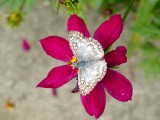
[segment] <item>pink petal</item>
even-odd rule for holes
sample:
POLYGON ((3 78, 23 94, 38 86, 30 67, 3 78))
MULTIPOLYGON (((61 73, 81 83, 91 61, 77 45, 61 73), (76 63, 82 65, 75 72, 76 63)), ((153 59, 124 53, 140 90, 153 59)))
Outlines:
POLYGON ((88 95, 84 96, 81 95, 81 99, 82 103, 83 104, 86 111, 90 116, 95 116, 95 118, 99 118, 103 113, 105 108, 106 99, 106 95, 104 89, 99 82, 96 86, 88 95))
POLYGON ((111 16, 109 20, 104 22, 104 23, 101 24, 99 28, 98 28, 94 34, 94 39, 98 40, 102 45, 105 51, 105 49, 106 49, 114 42, 118 39, 123 29, 123 18, 122 20, 121 15, 117 15, 119 14, 111 16))
POLYGON ((30 49, 31 48, 30 45, 26 39, 23 39, 22 42, 22 47, 24 51, 28 52, 30 49))
POLYGON ((126 78, 121 74, 113 70, 109 69, 108 68, 107 73, 103 80, 102 81, 106 90, 111 96, 120 101, 125 102, 132 99, 132 92, 133 90, 132 85, 128 79, 126 78))
POLYGON ((67 26, 68 26, 67 30, 70 31, 77 31, 84 34, 85 37, 90 37, 90 34, 88 30, 84 21, 82 20, 84 19, 82 19, 76 15, 74 14, 73 16, 72 14, 68 20, 68 22, 67 26))
POLYGON ((46 78, 40 82, 37 86, 37 87, 50 88, 58 88, 62 86, 68 82, 72 79, 77 76, 77 69, 71 69, 73 68, 69 65, 64 65, 62 66, 56 67, 51 70, 46 78))
POLYGON ((126 63, 127 61, 126 52, 127 54, 127 50, 124 46, 120 46, 118 47, 114 50, 111 51, 104 56, 104 57, 106 61, 108 66, 115 66, 119 65, 123 63, 126 63))
POLYGON ((56 59, 61 60, 65 62, 69 62, 72 58, 73 54, 70 48, 69 43, 68 41, 63 38, 56 36, 50 36, 41 40, 40 41, 41 44, 45 52, 52 57, 56 59))

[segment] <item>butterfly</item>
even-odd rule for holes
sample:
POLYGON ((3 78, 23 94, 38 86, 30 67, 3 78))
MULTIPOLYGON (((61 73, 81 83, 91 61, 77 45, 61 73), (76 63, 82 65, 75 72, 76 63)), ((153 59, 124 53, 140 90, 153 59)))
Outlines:
POLYGON ((84 96, 90 93, 94 88, 98 82, 102 80, 106 73, 107 69, 107 64, 103 58, 104 57, 104 53, 103 49, 101 45, 98 41, 94 39, 89 37, 90 38, 83 37, 85 36, 81 33, 76 31, 70 31, 68 34, 68 38, 70 47, 73 53, 77 60, 77 61, 73 63, 73 66, 77 68, 78 68, 78 84, 80 92, 83 96, 84 96))

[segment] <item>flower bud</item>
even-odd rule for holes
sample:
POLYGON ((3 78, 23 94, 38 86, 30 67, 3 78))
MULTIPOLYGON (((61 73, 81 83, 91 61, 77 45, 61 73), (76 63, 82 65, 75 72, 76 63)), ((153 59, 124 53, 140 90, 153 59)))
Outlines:
POLYGON ((22 20, 22 14, 19 12, 14 12, 10 14, 7 19, 8 21, 9 26, 12 28, 19 25, 22 20))
POLYGON ((70 8, 74 8, 78 5, 79 1, 77 0, 59 0, 59 3, 63 4, 65 7, 70 8))

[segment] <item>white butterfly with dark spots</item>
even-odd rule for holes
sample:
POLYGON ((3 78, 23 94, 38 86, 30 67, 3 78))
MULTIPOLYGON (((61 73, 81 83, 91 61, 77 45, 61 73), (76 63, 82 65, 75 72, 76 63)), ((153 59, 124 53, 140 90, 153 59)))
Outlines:
POLYGON ((107 68, 107 64, 103 58, 104 56, 104 52, 102 47, 100 43, 92 38, 86 38, 82 33, 75 31, 70 31, 69 34, 69 43, 73 53, 77 60, 73 65, 74 67, 78 68, 78 84, 80 91, 80 93, 84 96, 90 93, 94 88, 98 82, 102 80, 106 73, 107 68))

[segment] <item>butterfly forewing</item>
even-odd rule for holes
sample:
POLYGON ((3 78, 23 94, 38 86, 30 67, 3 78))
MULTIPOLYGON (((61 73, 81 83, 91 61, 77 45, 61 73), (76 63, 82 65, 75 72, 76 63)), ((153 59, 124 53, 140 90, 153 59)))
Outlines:
POLYGON ((69 40, 70 46, 74 54, 78 60, 79 61, 85 61, 98 60, 103 58, 104 54, 103 48, 102 47, 100 43, 92 38, 85 38, 82 33, 80 33, 76 31, 70 31, 69 34, 69 40))
POLYGON ((91 92, 97 83, 98 82, 101 80, 102 80, 106 73, 107 65, 105 61, 103 60, 98 60, 94 61, 86 62, 86 64, 84 66, 80 67, 79 66, 78 75, 78 83, 80 91, 82 95, 86 95, 91 92))
POLYGON ((79 41, 84 38, 83 34, 79 32, 75 31, 70 31, 68 34, 69 43, 73 53, 74 53, 74 54, 77 59, 78 55, 77 57, 77 52, 76 52, 78 49, 78 41, 79 41))

